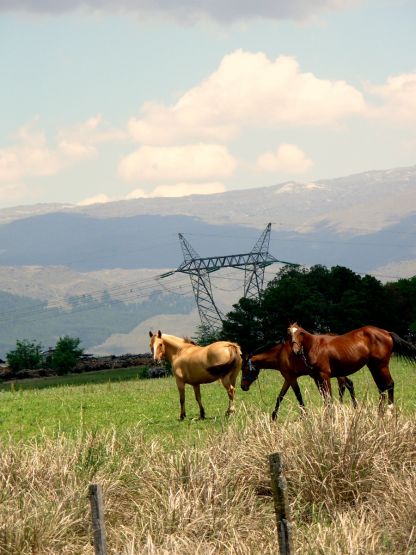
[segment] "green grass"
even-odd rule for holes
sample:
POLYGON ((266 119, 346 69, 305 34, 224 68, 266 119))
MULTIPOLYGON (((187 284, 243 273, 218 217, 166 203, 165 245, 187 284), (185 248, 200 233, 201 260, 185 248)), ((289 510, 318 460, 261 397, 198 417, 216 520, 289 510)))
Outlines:
MULTIPOLYGON (((62 433, 75 436, 81 431, 98 431, 111 428, 121 430, 140 425, 148 436, 165 437, 168 442, 199 441, 207 431, 224 429, 228 421, 224 415, 228 402, 227 395, 220 382, 202 386, 202 397, 207 416, 205 422, 198 419, 198 409, 191 386, 186 388, 187 420, 179 422, 179 401, 174 378, 140 379, 140 368, 127 369, 96 372, 60 377, 24 380, 11 384, 2 384, 0 388, 0 438, 15 440, 46 436, 54 437, 62 433)), ((279 372, 263 369, 258 380, 247 393, 242 392, 238 382, 237 403, 238 409, 248 411, 254 406, 270 414, 282 382, 279 372)), ((399 360, 392 360, 391 368, 395 383, 396 406, 405 413, 416 412, 416 367, 399 360)), ((369 371, 365 369, 351 376, 354 381, 358 400, 377 405, 378 393, 369 371)), ((307 405, 322 403, 311 379, 306 376, 299 381, 307 405)), ((280 419, 289 413, 297 417, 298 409, 294 394, 290 390, 281 406, 280 419)), ((334 397, 338 397, 336 383, 333 379, 334 397)), ((349 404, 349 395, 346 391, 345 402, 349 404)))

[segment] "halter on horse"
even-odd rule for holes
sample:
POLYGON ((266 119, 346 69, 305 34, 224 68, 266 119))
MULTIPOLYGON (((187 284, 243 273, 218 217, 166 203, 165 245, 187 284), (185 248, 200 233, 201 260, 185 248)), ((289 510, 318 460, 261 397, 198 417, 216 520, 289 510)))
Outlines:
MULTIPOLYGON (((249 387, 258 377, 260 369, 275 369, 280 371, 284 379, 284 383, 277 397, 274 411, 272 413, 272 420, 276 418, 280 404, 289 388, 292 387, 299 404, 303 410, 304 404, 301 392, 298 383, 297 378, 304 375, 311 375, 311 369, 298 357, 293 354, 291 345, 288 341, 283 343, 277 343, 259 353, 256 354, 244 361, 242 369, 241 387, 244 391, 248 391, 249 387)), ((353 382, 347 378, 339 377, 338 379, 340 398, 341 402, 346 387, 349 391, 355 408, 356 402, 353 382)))
POLYGON ((388 395, 388 410, 392 412, 394 401, 394 382, 390 373, 389 362, 393 352, 416 362, 416 347, 403 339, 396 334, 373 326, 362 327, 341 335, 333 335, 327 334, 319 335, 311 334, 295 323, 288 328, 289 340, 294 354, 300 357, 315 372, 316 380, 328 400, 331 396, 331 387, 329 378, 347 376, 356 372, 366 365, 369 369, 380 393, 380 410, 384 407, 386 391, 388 395))

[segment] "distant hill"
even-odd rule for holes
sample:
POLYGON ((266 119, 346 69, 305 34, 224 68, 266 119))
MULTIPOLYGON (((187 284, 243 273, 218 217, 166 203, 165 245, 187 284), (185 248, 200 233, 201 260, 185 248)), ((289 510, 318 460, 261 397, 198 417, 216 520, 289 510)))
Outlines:
MULTIPOLYGON (((0 226, 0 264, 4 266, 63 266, 79 272, 90 272, 108 269, 176 268, 183 259, 177 235, 178 231, 182 232, 201 256, 211 256, 250 252, 260 234, 260 230, 239 225, 213 225, 191 216, 132 216, 125 218, 96 218, 84 214, 62 213, 53 213, 14 221, 0 226)), ((306 232, 273 229, 269 251, 278 259, 308 265, 320 263, 329 266, 338 264, 347 266, 358 272, 370 272, 380 266, 415 258, 414 235, 416 231, 416 212, 396 223, 387 225, 383 229, 371 232, 347 233, 334 228, 331 222, 324 220, 306 232)))
MULTIPOLYGON (((268 222, 273 222, 270 251, 277 259, 303 264, 344 265, 359 273, 372 273, 384 281, 416 271, 416 166, 382 171, 373 171, 341 178, 304 183, 288 182, 268 187, 234 191, 213 195, 196 195, 180 198, 140 199, 82 207, 67 205, 34 205, 0 210, 0 294, 0 333, 8 345, 33 329, 47 342, 53 341, 51 334, 82 332, 86 347, 105 345, 127 345, 127 334, 146 325, 146 318, 151 317, 151 308, 138 315, 127 306, 135 300, 126 298, 126 307, 118 306, 119 314, 111 320, 112 307, 108 307, 108 314, 95 312, 106 323, 94 337, 90 333, 95 320, 73 313, 63 326, 45 325, 40 321, 34 326, 12 328, 6 314, 10 307, 41 300, 50 304, 55 299, 98 291, 98 297, 107 289, 134 280, 138 285, 146 283, 140 302, 144 302, 152 290, 161 294, 161 284, 138 276, 154 276, 170 268, 175 268, 184 260, 177 234, 182 232, 201 257, 249 252, 268 222)), ((195 307, 188 277, 183 275, 182 285, 173 289, 172 294, 181 294, 173 303, 181 315, 190 313, 195 307)), ((238 281, 223 284, 218 294, 224 307, 230 307, 241 292, 238 281)), ((158 310, 160 315, 171 313, 170 309, 158 310)), ((270 267, 270 274, 279 268, 270 267)))
POLYGON ((83 214, 95 218, 127 218, 141 215, 176 216, 192 216, 209 224, 246 226, 261 229, 271 220, 280 230, 308 232, 325 225, 339 232, 356 234, 373 232, 398 223, 416 211, 416 165, 411 167, 371 171, 339 178, 319 180, 312 183, 287 182, 271 186, 226 192, 212 195, 194 195, 176 198, 135 199, 81 207, 68 205, 48 204, 16 207, 0 210, 0 225, 49 213, 83 214))

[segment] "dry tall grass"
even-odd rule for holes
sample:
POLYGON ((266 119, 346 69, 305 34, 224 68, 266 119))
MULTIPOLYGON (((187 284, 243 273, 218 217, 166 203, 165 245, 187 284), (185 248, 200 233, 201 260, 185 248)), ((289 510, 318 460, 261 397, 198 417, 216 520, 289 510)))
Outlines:
POLYGON ((88 484, 94 482, 102 484, 105 498, 108 552, 123 555, 142 554, 275 554, 277 548, 267 455, 277 450, 284 454, 294 530, 294 546, 297 554, 349 555, 416 554, 416 417, 377 418, 374 408, 354 410, 336 407, 327 411, 311 409, 306 418, 273 423, 262 413, 246 415, 241 411, 222 434, 216 434, 202 447, 185 446, 177 450, 167 449, 160 442, 144 440, 139 429, 127 432, 84 436, 74 440, 63 436, 55 440, 44 438, 38 442, 1 445, 0 462, 1 497, 0 510, 0 554, 92 554, 89 507, 87 496, 88 484))

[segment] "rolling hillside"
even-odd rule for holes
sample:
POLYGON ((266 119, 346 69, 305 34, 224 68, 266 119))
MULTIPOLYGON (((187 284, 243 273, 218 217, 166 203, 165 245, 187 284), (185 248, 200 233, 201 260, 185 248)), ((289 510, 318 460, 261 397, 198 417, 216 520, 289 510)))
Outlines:
MULTIPOLYGON (((187 276, 177 276, 161 284, 156 277, 165 270, 178 267, 183 258, 177 235, 181 231, 201 256, 249 253, 268 221, 273 222, 270 251, 277 259, 303 264, 344 265, 359 273, 372 273, 384 281, 414 274, 416 270, 416 166, 406 168, 368 172, 363 174, 305 184, 289 182, 265 188, 236 191, 213 195, 197 195, 180 198, 143 199, 81 207, 62 205, 41 205, 12 208, 0 211, 0 326, 2 330, 2 355, 17 337, 40 338, 49 345, 60 335, 67 333, 80 335, 87 349, 94 347, 99 351, 137 346, 137 330, 147 326, 147 317, 172 313, 172 306, 179 313, 189 315, 189 322, 197 322, 191 286, 187 276), (100 320, 100 326, 94 326, 90 318, 75 310, 67 298, 79 296, 77 302, 80 306, 92 291, 93 302, 101 303, 106 294, 111 301, 90 313, 100 320), (169 299, 166 304, 145 308, 150 294, 156 292, 160 299, 169 299), (33 333, 33 320, 23 315, 22 310, 43 312, 33 333), (52 310, 64 310, 59 316, 60 326, 51 322, 52 310), (100 328, 100 333, 90 334, 93 327, 100 328)), ((225 311, 241 294, 242 272, 225 276, 215 294, 225 311)), ((279 267, 269 267, 268 278, 273 276, 279 267)))

